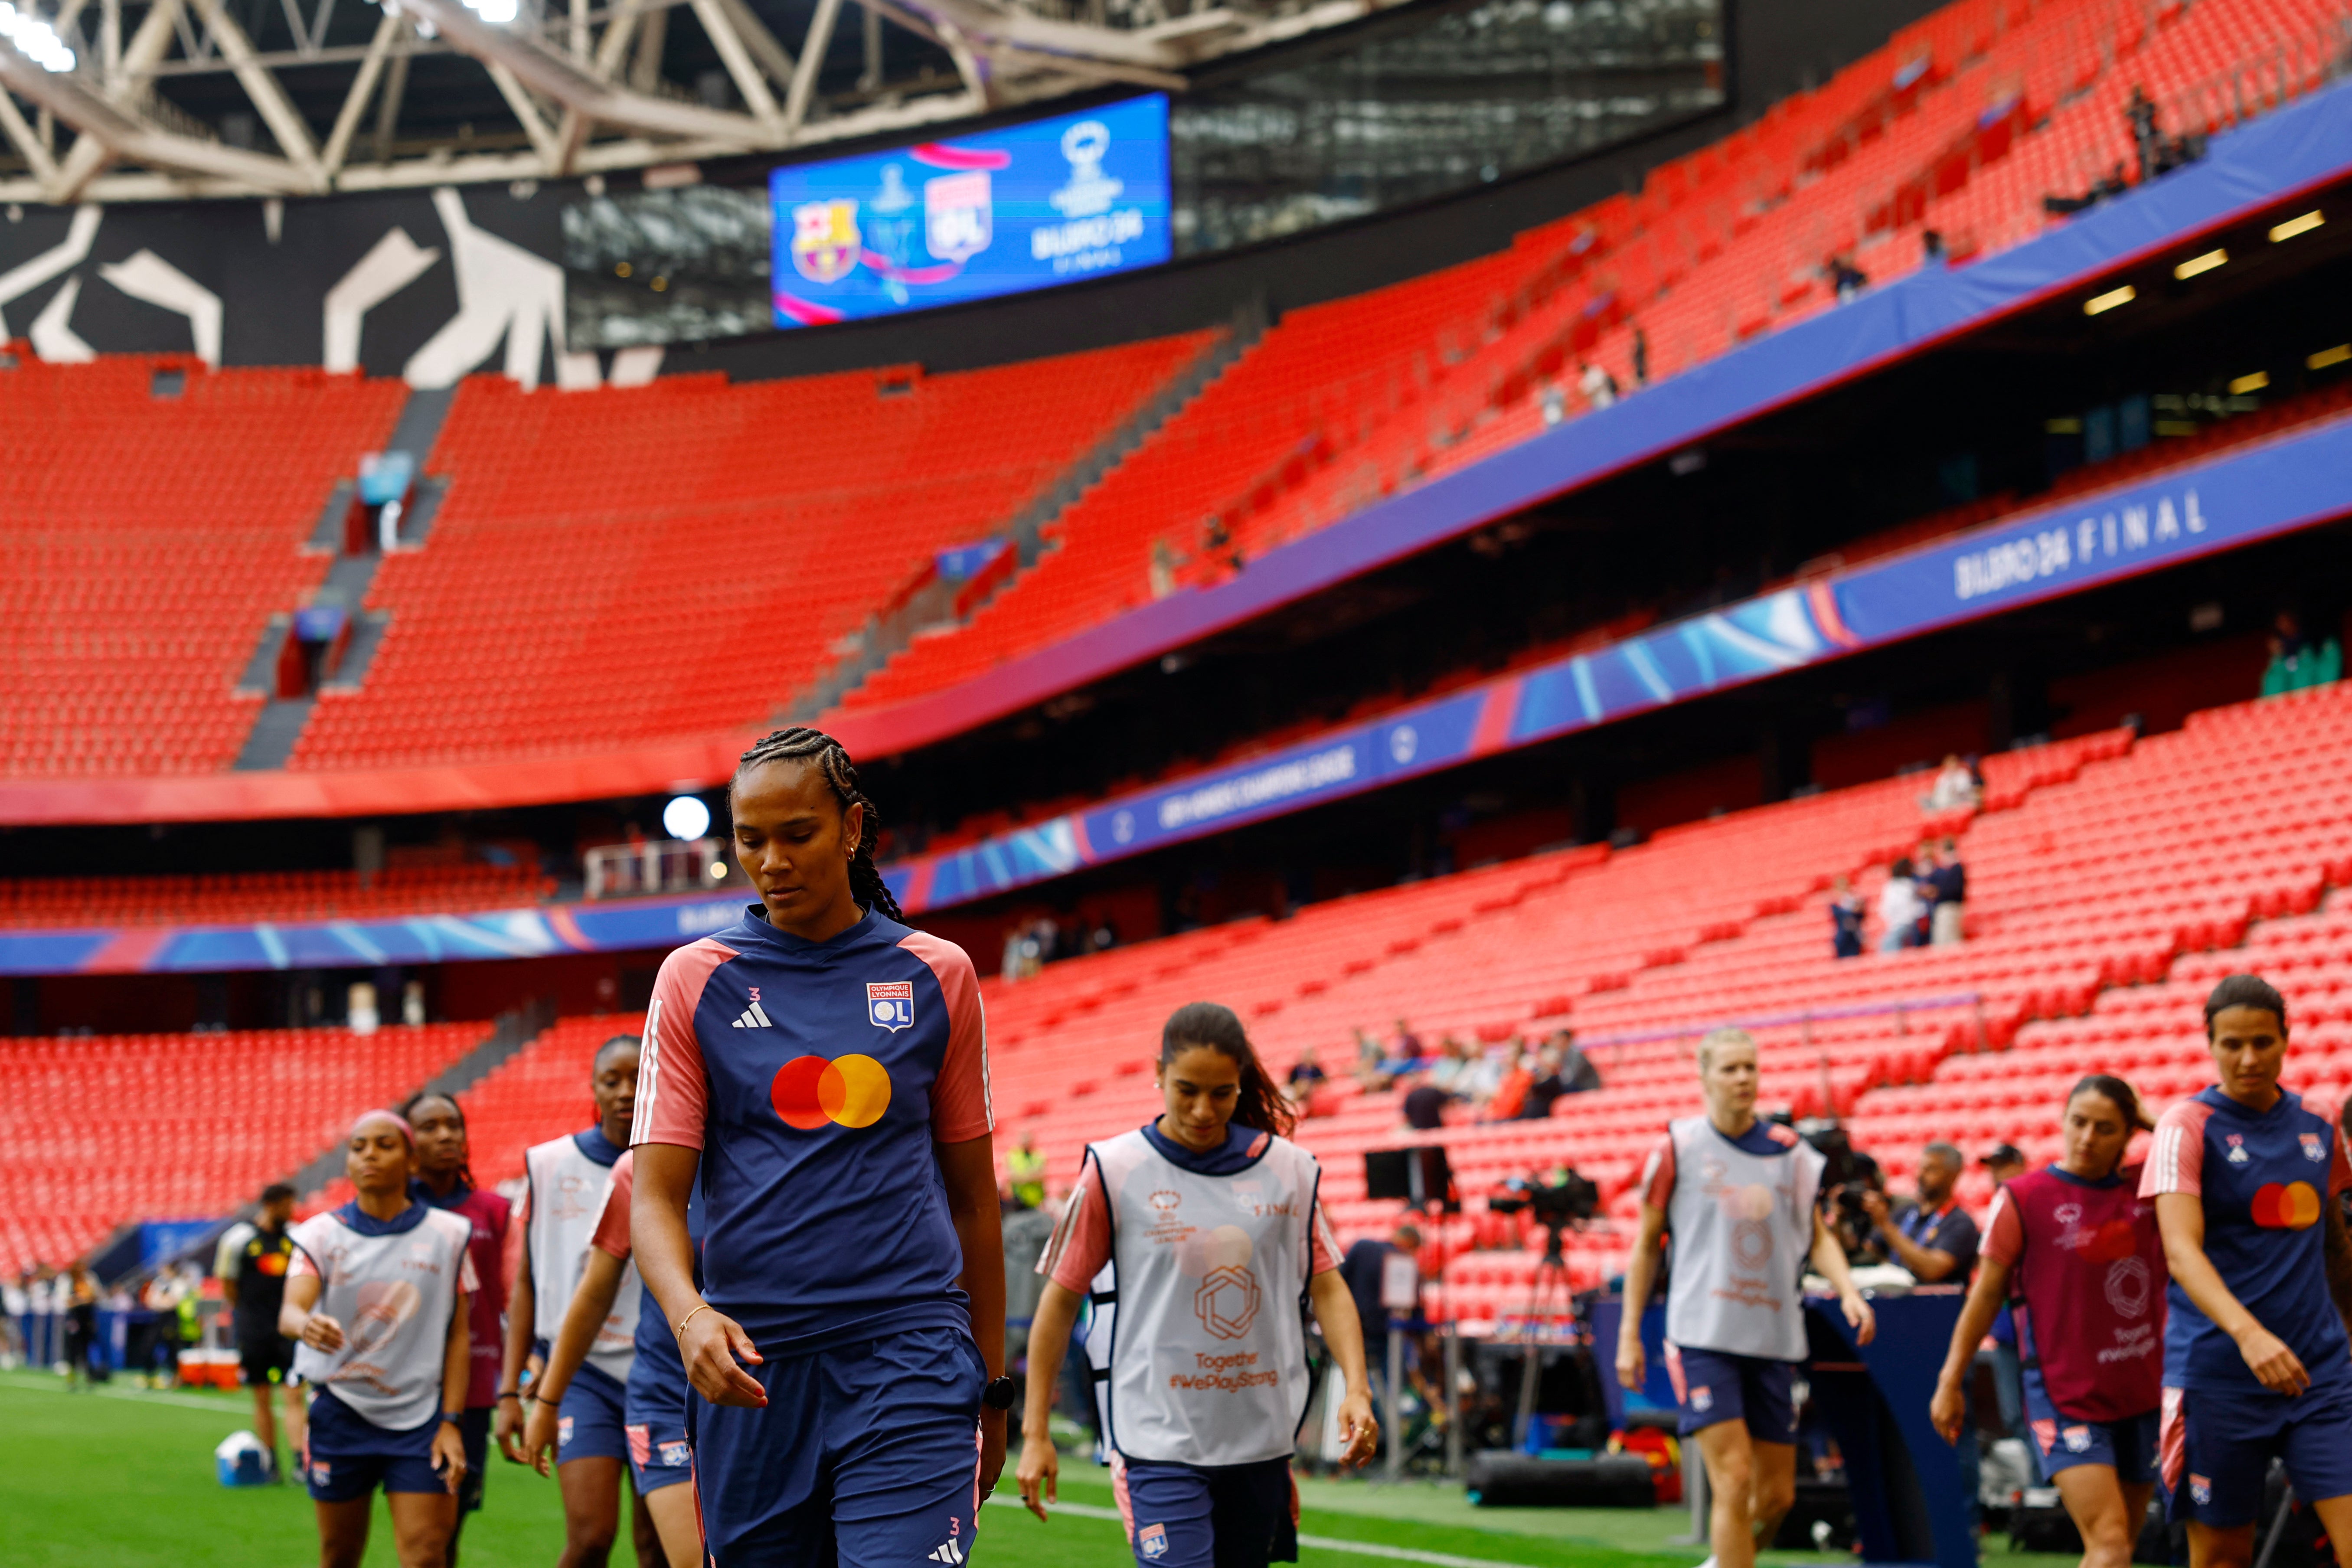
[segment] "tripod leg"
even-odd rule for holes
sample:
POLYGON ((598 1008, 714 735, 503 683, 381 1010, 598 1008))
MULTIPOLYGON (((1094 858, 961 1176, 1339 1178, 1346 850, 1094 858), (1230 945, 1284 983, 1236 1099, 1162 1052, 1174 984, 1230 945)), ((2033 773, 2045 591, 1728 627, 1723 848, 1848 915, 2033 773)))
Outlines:
POLYGON ((2280 1504, 2267 1533, 2253 1568, 2268 1568, 2284 1533, 2284 1527, 2294 1510, 2294 1495, 2293 1485, 2290 1481, 2283 1489, 2280 1504))

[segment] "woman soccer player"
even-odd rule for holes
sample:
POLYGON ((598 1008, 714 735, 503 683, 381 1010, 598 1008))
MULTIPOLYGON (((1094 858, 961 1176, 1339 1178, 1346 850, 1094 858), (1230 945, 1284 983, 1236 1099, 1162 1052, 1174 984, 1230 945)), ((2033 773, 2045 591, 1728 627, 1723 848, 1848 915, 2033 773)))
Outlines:
POLYGON ((841 746, 819 731, 796 728, 772 733, 742 756, 730 793, 735 855, 761 900, 736 924, 672 953, 661 968, 649 1008, 635 1147, 632 1227, 637 1265, 676 1337, 698 1400, 687 1406, 707 1549, 715 1566, 963 1563, 1002 1465, 1011 1382, 1002 1376, 1004 1278, 980 992, 969 958, 955 945, 905 927, 871 858, 879 821, 841 746), (703 1289, 697 1289, 686 1211, 697 1178, 708 1211, 703 1289))
POLYGON ((469 1298, 470 1375, 462 1426, 467 1466, 458 1494, 458 1513, 448 1544, 447 1568, 455 1568, 466 1514, 480 1510, 486 1483, 488 1448, 501 1366, 501 1326, 506 1305, 504 1255, 510 1218, 510 1203, 498 1193, 478 1189, 470 1171, 468 1135, 461 1107, 448 1095, 421 1092, 401 1108, 415 1139, 416 1170, 410 1194, 419 1201, 467 1220, 471 1234, 469 1252, 478 1286, 469 1298))
POLYGON ((1024 1445, 1017 1473, 1023 1500, 1041 1520, 1055 1498, 1059 1459, 1048 1431, 1055 1379, 1080 1303, 1106 1262, 1113 1266, 1118 1300, 1110 1358, 1106 1441, 1132 1551, 1150 1568, 1249 1568, 1297 1557, 1290 1459, 1309 1393, 1302 1306, 1309 1302, 1347 1387, 1338 1415, 1350 1466, 1370 1458, 1379 1436, 1368 1393, 1362 1329, 1318 1200, 1319 1166, 1285 1136, 1293 1116, 1260 1063, 1236 1015, 1216 1003, 1180 1007, 1164 1026, 1156 1074, 1166 1109, 1154 1122, 1088 1149, 1077 1186, 1038 1268, 1048 1275, 1032 1324, 1024 1445))
MULTIPOLYGON (((677 1344, 656 1302, 647 1301, 637 1316, 636 1353, 625 1388, 625 1427, 636 1494, 654 1520, 669 1568, 697 1568, 701 1561, 701 1537, 692 1489, 690 1446, 684 1426, 688 1387, 677 1344)), ((615 1299, 628 1286, 634 1154, 625 1151, 614 1163, 581 1279, 534 1391, 523 1446, 526 1459, 545 1476, 558 1433, 558 1410, 569 1384, 609 1320, 615 1299)), ((701 1240, 698 1222, 691 1227, 698 1248, 701 1240)), ((689 1215, 699 1222, 699 1205, 689 1215)))
POLYGON ((2015 1313, 2023 1378, 2025 1412, 2042 1472, 2056 1486, 2084 1542, 2084 1568, 2126 1568, 2156 1482, 2165 1261, 2153 1206, 2138 1196, 2140 1167, 2121 1163, 2133 1133, 2148 1126, 2131 1086, 2108 1075, 2084 1077, 2070 1092, 2063 1111, 2064 1156, 2057 1164, 2011 1179, 1999 1192, 1989 1219, 1979 1273, 1956 1328, 1930 1408, 1931 1421, 1948 1442, 1967 1441, 1963 1387, 1979 1345, 2014 1289, 2024 1302, 2015 1313))
POLYGON ((2282 1457, 2296 1497, 2315 1510, 2341 1564, 2352 1568, 2352 1345, 2344 1319, 2352 1313, 2352 1252, 2339 1200, 2352 1180, 2338 1127, 2278 1084, 2288 1044, 2286 1003, 2275 989, 2255 975, 2226 976, 2209 994, 2203 1013, 2218 1083, 2169 1108, 2160 1119, 2139 1192, 2155 1205, 2170 1273, 2161 1411, 2160 1461, 2172 1519, 2187 1522, 2192 1568, 2246 1568, 2271 1458, 2282 1457))
POLYGON ((353 1202, 299 1224, 280 1319, 281 1332, 299 1342, 295 1373, 317 1392, 309 1411, 304 1469, 316 1507, 323 1568, 358 1568, 366 1549, 373 1493, 385 1491, 401 1568, 439 1568, 446 1561, 467 1460, 461 1429, 470 1371, 467 1303, 475 1287, 468 1221, 413 1199, 408 1186, 415 1167, 415 1141, 408 1124, 389 1110, 363 1113, 348 1134, 346 1173, 357 1191, 353 1202))

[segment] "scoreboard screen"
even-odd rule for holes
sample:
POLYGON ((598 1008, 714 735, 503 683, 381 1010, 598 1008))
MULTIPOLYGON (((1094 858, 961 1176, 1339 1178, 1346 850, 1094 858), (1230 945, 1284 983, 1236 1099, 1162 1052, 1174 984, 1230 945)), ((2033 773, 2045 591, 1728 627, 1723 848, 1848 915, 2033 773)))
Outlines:
POLYGON ((1164 262, 1171 256, 1167 97, 1152 94, 1076 112, 884 152, 779 167, 769 177, 773 219, 772 301, 775 323, 787 328, 870 318, 1029 290, 1164 262))

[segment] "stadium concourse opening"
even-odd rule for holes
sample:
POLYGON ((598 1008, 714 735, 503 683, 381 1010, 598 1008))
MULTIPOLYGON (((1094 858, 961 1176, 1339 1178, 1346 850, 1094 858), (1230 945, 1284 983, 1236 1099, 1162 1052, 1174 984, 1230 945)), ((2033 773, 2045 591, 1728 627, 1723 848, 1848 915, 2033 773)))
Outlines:
MULTIPOLYGON (((379 1480, 404 1537, 455 1523, 481 1559, 595 1558, 628 1519, 646 1560, 761 1562, 739 1489, 674 1489, 772 1438, 730 1386, 788 1405, 823 1371, 863 1420, 875 1356, 809 1356, 863 1315, 955 1378, 941 1489, 890 1550, 930 1561, 1253 1563, 1286 1545, 1285 1448, 1307 1554, 1510 1568, 1807 1562, 2173 1561, 2183 1542, 2137 1488, 2153 1409, 2062 1410, 2076 1335, 2044 1311, 1979 1348, 2007 1285, 2105 1300, 2139 1380, 2195 1323, 2156 1281, 2200 1196, 2218 1268, 2307 1282, 2280 1335, 2316 1368, 2346 1360, 2326 1279, 2352 1070, 2352 11, 2273 0, 1963 0, 1697 153, 1662 140, 1640 190, 1530 219, 1507 250, 1363 293, 944 373, 909 363, 735 384, 710 374, 568 392, 477 374, 452 389, 181 356, 94 355, 46 293, 0 375, 0 430, 26 459, 0 494, 1 799, 47 803, 0 828, 0 1462, 47 1483, 5 1506, 40 1560, 207 1562, 192 1528, 237 1542, 230 1562, 341 1551, 379 1480), (469 1356, 382 1305, 400 1248, 476 1287, 469 1356), (2097 1279, 2046 1261, 2076 1190, 2120 1205, 2097 1279), (315 679, 274 679, 321 604, 350 639, 315 679), (308 1450, 273 1446, 286 1365, 321 1384, 308 1450), (734 780, 734 754, 780 713, 876 743, 787 737, 734 780), (2069 1513, 2049 1478, 2105 1458, 2116 1507, 2069 1513), (153 1510, 103 1509, 91 1478, 129 1458, 153 1510), (1007 1474, 973 1520, 971 1421, 1007 1474), (698 1247, 683 1211, 695 1183, 729 1207, 698 1247), (243 1487, 301 1456, 311 1500, 243 1487), (406 443, 397 508, 360 481, 406 443), (906 1201, 878 1215, 856 1195, 886 1164, 906 1201), (376 1359, 341 1401, 346 1332, 376 1359), (555 1479, 489 1456, 551 1446, 555 1479), (1018 1507, 1059 1466, 1050 1523, 1018 1507), (2019 1384, 2019 1331, 2049 1371, 2019 1384)), ((2289 1445, 2282 1498, 2201 1411, 2203 1469, 2171 1507, 2198 1531, 2261 1524, 2272 1568, 2311 1568, 2352 1531, 2326 1461, 2289 1445)), ((984 243, 984 169, 946 132, 907 155, 954 172, 949 231, 984 243)), ((188 299, 138 259, 94 273, 132 300, 188 299)), ((1354 231, 1398 247, 1433 205, 1354 231)))

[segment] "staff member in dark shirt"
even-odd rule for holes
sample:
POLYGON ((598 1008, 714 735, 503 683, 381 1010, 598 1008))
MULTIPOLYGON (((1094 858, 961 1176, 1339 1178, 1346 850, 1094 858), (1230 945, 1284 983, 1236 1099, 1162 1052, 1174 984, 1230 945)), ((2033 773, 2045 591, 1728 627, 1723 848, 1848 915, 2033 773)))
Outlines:
MULTIPOLYGON (((1955 1188, 1967 1163, 1960 1150, 1948 1142, 1937 1142, 1924 1148, 1916 1174, 1916 1202, 1898 1218, 1891 1215, 1885 1198, 1875 1193, 1864 1195, 1864 1206, 1892 1261, 1899 1262, 1922 1283, 1969 1286, 1981 1241, 1976 1222, 1958 1204, 1955 1188)), ((1963 1439, 1958 1444, 1958 1456, 1972 1532, 1980 1526, 1979 1490, 1981 1456, 1974 1436, 1975 1415, 1971 1397, 1964 1414, 1963 1439)))
POLYGON ((297 1195, 289 1184, 273 1184, 262 1190, 254 1232, 235 1255, 235 1271, 222 1277, 223 1298, 233 1310, 245 1382, 253 1394, 255 1436, 270 1453, 273 1481, 282 1476, 276 1447, 277 1428, 271 1404, 272 1388, 283 1389, 289 1448, 299 1458, 304 1449, 305 1405, 292 1373, 295 1343, 278 1332, 278 1319, 294 1247, 288 1228, 297 1195))

